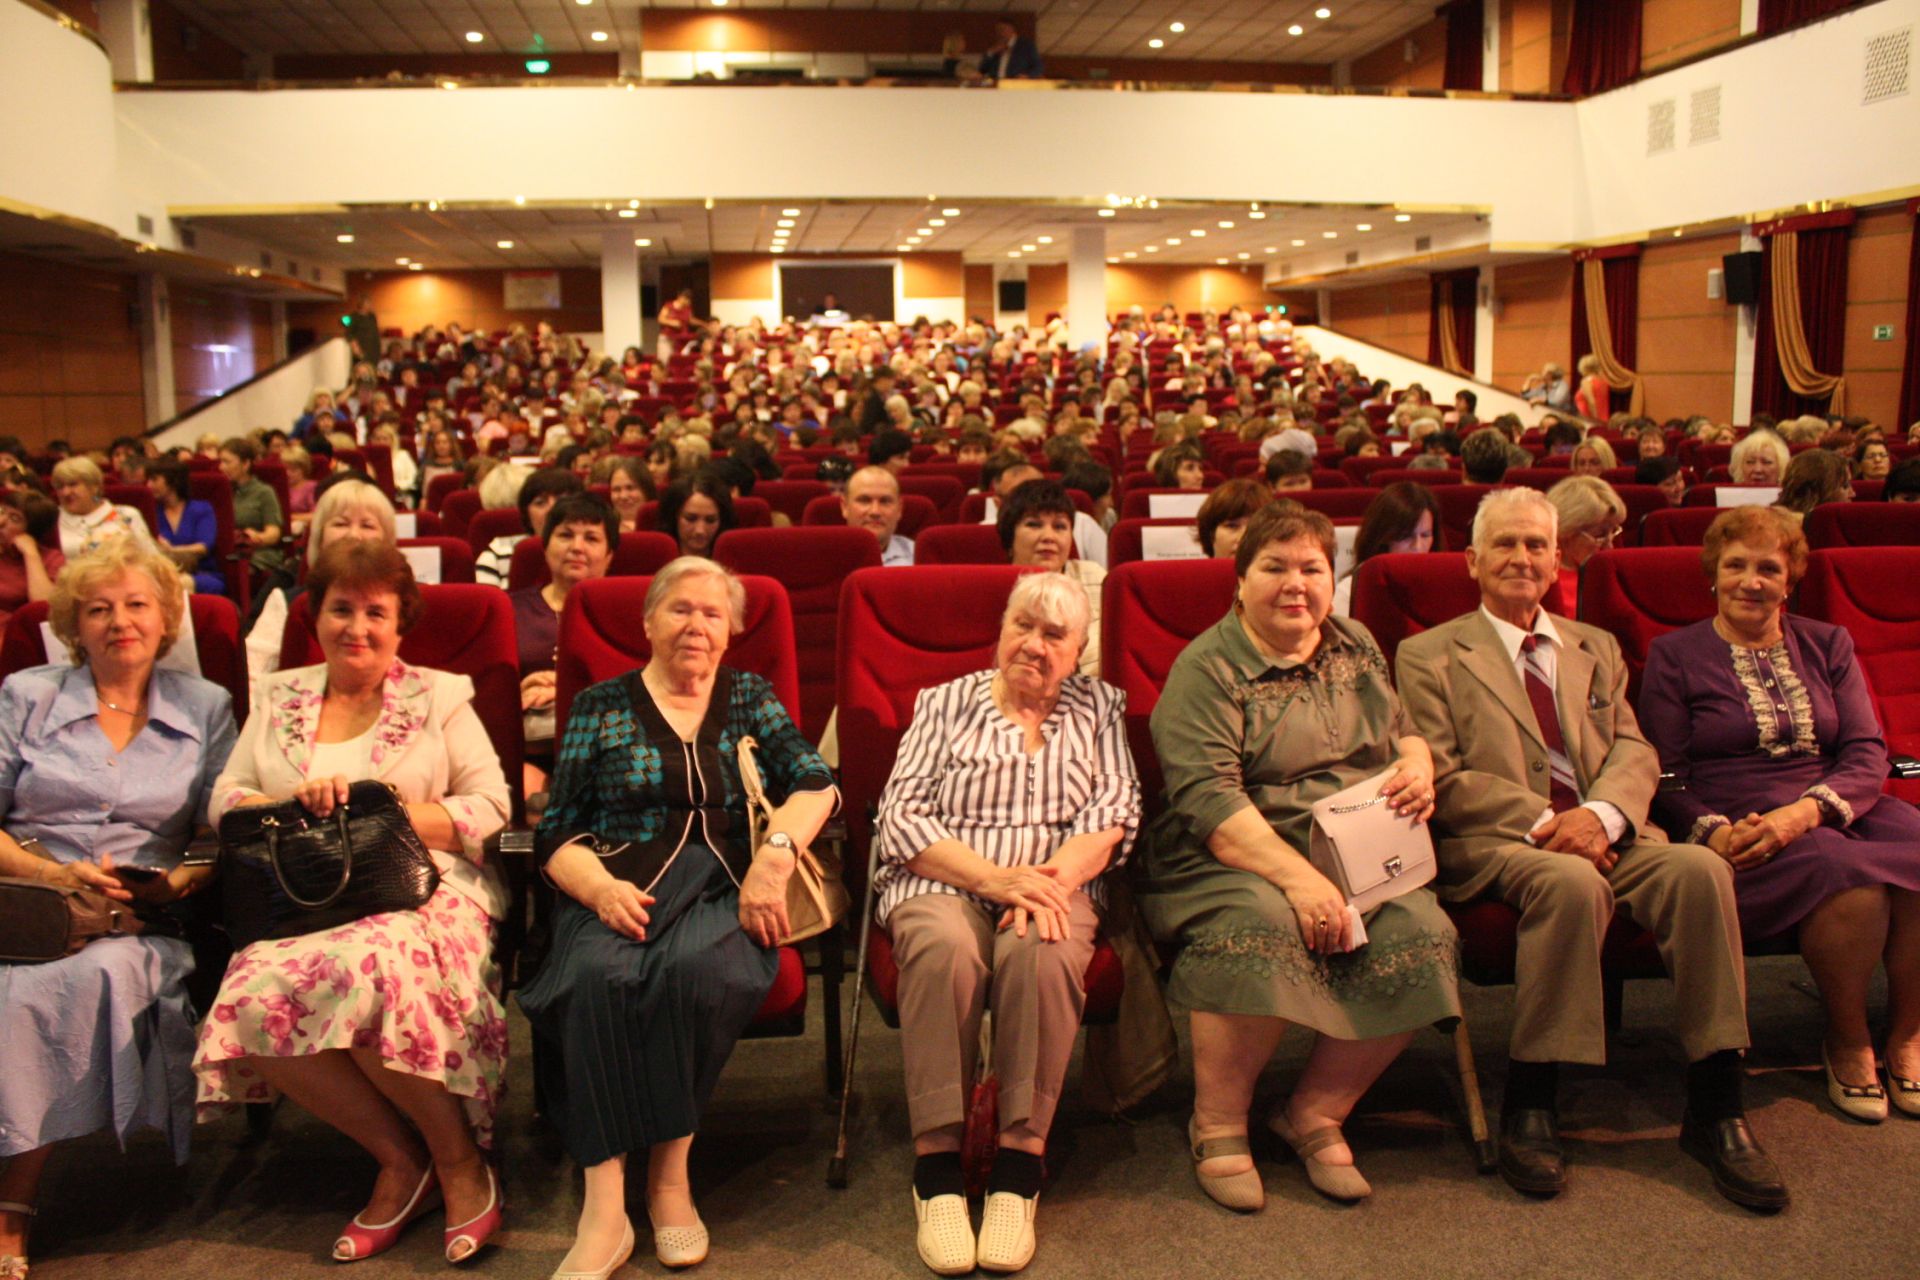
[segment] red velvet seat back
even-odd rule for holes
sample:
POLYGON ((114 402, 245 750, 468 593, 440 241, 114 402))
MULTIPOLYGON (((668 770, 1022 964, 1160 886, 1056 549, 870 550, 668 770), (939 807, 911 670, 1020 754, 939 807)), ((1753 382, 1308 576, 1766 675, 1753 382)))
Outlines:
POLYGON ((766 501, 774 512, 785 516, 791 525, 800 525, 808 503, 819 496, 831 495, 830 487, 823 482, 811 478, 801 479, 761 480, 755 485, 754 496, 766 501))
POLYGON ((1831 503, 1818 506, 1807 516, 1805 530, 1810 546, 1817 549, 1855 547, 1920 547, 1920 503, 1896 503, 1857 501, 1850 503, 1831 503))
MULTIPOLYGON (((201 676, 229 690, 236 722, 244 723, 250 703, 245 657, 239 633, 239 615, 235 603, 223 596, 192 592, 188 598, 201 676)), ((64 649, 50 656, 45 648, 42 624, 48 619, 48 602, 26 602, 10 616, 0 640, 0 680, 22 669, 68 659, 64 649)))
POLYGON ((1591 558, 1581 572, 1578 611, 1579 619, 1609 632, 1618 640, 1628 667, 1630 702, 1637 704, 1640 683, 1652 642, 1661 635, 1713 616, 1716 607, 1702 570, 1699 549, 1692 547, 1666 546, 1602 550, 1591 558))
POLYGON ((1376 491, 1393 483, 1416 483, 1431 486, 1456 486, 1462 484, 1464 479, 1463 472, 1457 469, 1436 469, 1399 467, 1374 469, 1367 477, 1368 486, 1376 491))
POLYGON ((1642 522, 1640 541, 1642 547, 1686 546, 1697 547, 1703 545, 1706 530, 1720 513, 1719 509, 1711 507, 1683 506, 1678 508, 1666 507, 1650 512, 1642 522))
POLYGON ((397 513, 402 517, 411 515, 414 523, 414 536, 424 537, 457 536, 448 533, 439 515, 434 512, 423 510, 397 513))
POLYGON ((109 483, 103 486, 102 496, 110 505, 131 507, 139 513, 150 535, 157 527, 157 505, 153 493, 144 484, 132 485, 109 483))
POLYGON ((1440 530, 1436 531, 1444 537, 1444 546, 1436 539, 1436 548, 1452 551, 1464 551, 1471 543, 1472 522, 1480 504, 1488 493, 1507 486, 1485 486, 1461 484, 1434 486, 1430 491, 1440 507, 1440 530))
POLYGON ((722 534, 715 545, 715 559, 742 575, 760 574, 778 580, 787 592, 792 621, 799 686, 800 726, 809 740, 818 744, 834 706, 840 593, 845 579, 858 569, 880 566, 880 548, 869 532, 841 525, 779 529, 738 529, 722 534))
POLYGON ((1119 521, 1109 532, 1108 549, 1108 566, 1110 570, 1127 563, 1144 561, 1143 531, 1152 528, 1194 528, 1194 521, 1186 518, 1146 518, 1119 521))
POLYGON ((923 497, 931 503, 939 519, 949 522, 958 519, 960 506, 966 494, 967 488, 958 478, 946 475, 914 474, 910 472, 898 475, 903 495, 923 497))
POLYGON ((1371 474, 1376 471, 1390 469, 1404 469, 1404 464, 1401 459, 1388 456, 1342 458, 1338 464, 1339 469, 1343 472, 1357 485, 1369 485, 1371 474))
POLYGON ((1611 486, 1625 505, 1627 513, 1622 525, 1622 545, 1630 547, 1642 545, 1642 531, 1645 519, 1650 513, 1669 509, 1665 495, 1657 485, 1623 483, 1611 486))
MULTIPOLYGON (((1799 608, 1805 615, 1847 628, 1874 697, 1887 745, 1893 754, 1920 756, 1920 593, 1913 584, 1920 581, 1920 548, 1853 547, 1814 551, 1799 587, 1799 608)), ((1920 780, 1890 783, 1889 792, 1920 804, 1920 780)))
POLYGON ((439 550, 440 568, 439 582, 443 584, 472 584, 475 580, 475 559, 473 550, 464 539, 441 536, 397 539, 397 545, 403 548, 414 547, 431 547, 439 550))
POLYGON ((1152 518, 1152 499, 1157 496, 1176 495, 1193 495, 1201 491, 1161 487, 1148 480, 1144 485, 1126 487, 1121 500, 1121 518, 1126 519, 1143 519, 1152 518))
POLYGON ((481 509, 478 491, 467 489, 456 489, 447 494, 437 512, 446 533, 451 536, 466 537, 468 523, 481 509))
POLYGON ((518 507, 478 510, 468 520, 465 526, 464 536, 476 556, 483 552, 497 537, 518 536, 526 531, 518 507))
MULTIPOLYGON (((644 531, 621 533, 606 576, 611 577, 651 576, 680 553, 672 539, 661 533, 644 531)), ((527 538, 516 545, 509 567, 508 590, 517 590, 529 586, 544 586, 552 579, 545 558, 545 548, 539 539, 527 538)))
POLYGON ((923 530, 916 540, 915 566, 997 565, 1006 566, 1009 555, 1001 545, 996 527, 992 525, 962 523, 947 525, 936 525, 923 530))
POLYGON ((437 513, 442 512, 445 501, 452 494, 461 490, 465 482, 460 472, 436 474, 428 483, 425 491, 423 505, 427 510, 437 513))
POLYGON ((1363 517, 1367 509, 1379 495, 1379 491, 1369 487, 1354 486, 1345 488, 1294 490, 1275 495, 1296 501, 1309 510, 1316 511, 1332 519, 1363 517))
MULTIPOLYGON (((491 586, 471 584, 421 585, 424 609, 414 628, 400 641, 399 658, 412 665, 467 675, 475 684, 474 707, 492 743, 513 796, 515 819, 521 814, 524 748, 515 629, 510 604, 505 593, 491 586)), ((284 632, 280 657, 281 669, 323 662, 307 594, 303 591, 294 597, 284 632)))
POLYGON ((1149 720, 1173 663, 1190 641, 1219 621, 1232 606, 1237 581, 1232 561, 1219 558, 1196 561, 1131 562, 1114 566, 1105 583, 1101 625, 1103 679, 1127 693, 1126 728, 1149 814, 1157 814, 1163 804, 1164 780, 1149 729, 1149 720))
MULTIPOLYGON (((901 502, 901 514, 896 533, 911 539, 917 538, 924 529, 939 522, 939 514, 933 502, 925 497, 917 494, 903 494, 901 502)), ((802 525, 808 527, 848 527, 839 495, 828 494, 810 499, 803 513, 802 525)))
POLYGON ((1355 571, 1351 597, 1351 616, 1365 625, 1376 638, 1392 670, 1399 644, 1405 639, 1478 608, 1481 596, 1477 584, 1467 573, 1463 551, 1378 555, 1367 560, 1355 571))
MULTIPOLYGON (((652 577, 609 577, 584 583, 571 593, 562 616, 556 668, 556 740, 563 737, 572 701, 587 686, 643 666, 652 653, 644 629, 644 604, 652 577)), ((754 672, 768 679, 791 718, 799 722, 800 697, 792 621, 785 590, 772 578, 745 576, 746 614, 741 632, 732 636, 721 662, 734 669, 754 672)))

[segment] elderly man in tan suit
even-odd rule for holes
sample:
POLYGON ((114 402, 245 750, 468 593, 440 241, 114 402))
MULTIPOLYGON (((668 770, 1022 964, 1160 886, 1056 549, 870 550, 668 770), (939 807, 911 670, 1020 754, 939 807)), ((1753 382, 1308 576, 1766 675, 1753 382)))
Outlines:
POLYGON ((1753 1137, 1744 1117, 1739 1052, 1748 1045, 1743 962, 1730 867, 1703 845, 1672 844, 1646 820, 1659 777, 1658 755, 1642 736, 1626 697, 1627 673, 1617 642, 1597 629, 1546 613, 1540 603, 1559 573, 1555 508, 1534 489, 1490 493, 1478 509, 1467 567, 1481 587, 1482 608, 1402 643, 1396 656, 1400 697, 1434 755, 1441 896, 1456 902, 1491 895, 1519 909, 1516 1010, 1499 1141, 1500 1172, 1517 1191, 1550 1197, 1565 1187, 1565 1167, 1557 1130, 1557 1064, 1600 1064, 1606 1057, 1600 947, 1616 908, 1653 933, 1677 991, 1681 1039, 1689 1064, 1681 1146, 1708 1166, 1721 1193, 1750 1209, 1777 1210, 1789 1200, 1778 1170, 1753 1137))

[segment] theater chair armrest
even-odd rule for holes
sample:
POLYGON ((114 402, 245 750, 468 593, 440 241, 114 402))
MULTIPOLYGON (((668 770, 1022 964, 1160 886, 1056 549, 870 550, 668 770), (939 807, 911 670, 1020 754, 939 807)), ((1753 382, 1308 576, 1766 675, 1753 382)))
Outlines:
POLYGON ((1664 772, 1660 775, 1657 787, 1658 792, 1668 794, 1686 792, 1688 788, 1686 783, 1676 774, 1671 772, 1664 772))
POLYGON ((1890 777, 1901 780, 1920 780, 1920 759, 1904 755, 1894 755, 1889 758, 1890 777))

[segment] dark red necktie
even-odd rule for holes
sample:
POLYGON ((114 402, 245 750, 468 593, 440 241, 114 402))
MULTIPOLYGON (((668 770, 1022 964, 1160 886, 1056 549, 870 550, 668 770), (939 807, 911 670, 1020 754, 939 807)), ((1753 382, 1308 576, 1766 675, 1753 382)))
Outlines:
POLYGON ((1580 800, 1572 778, 1565 775, 1558 760, 1567 760, 1570 767, 1553 691, 1534 653, 1542 638, 1535 634, 1529 634, 1522 641, 1524 684, 1543 738, 1550 752, 1550 803, 1556 813, 1580 806, 1580 800))

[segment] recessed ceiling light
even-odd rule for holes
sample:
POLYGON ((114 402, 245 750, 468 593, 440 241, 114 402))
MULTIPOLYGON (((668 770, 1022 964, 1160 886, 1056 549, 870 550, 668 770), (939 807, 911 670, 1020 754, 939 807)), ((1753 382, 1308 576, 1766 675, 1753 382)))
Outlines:
POLYGON ((895 247, 898 252, 911 252, 912 246, 908 244, 901 244, 895 247))
POLYGON ((1159 246, 1155 245, 1144 246, 1144 251, 1148 253, 1155 253, 1159 251, 1159 246))
POLYGON ((931 227, 941 227, 946 225, 946 219, 942 218, 929 219, 928 225, 931 227))
POLYGON ((1404 213, 1395 214, 1395 221, 1401 223, 1411 222, 1412 215, 1404 213))
POLYGON ((503 250, 509 250, 515 247, 515 241, 508 239, 504 239, 496 242, 496 248, 503 250))
POLYGON ((604 42, 608 40, 609 36, 607 32, 599 30, 595 30, 590 33, 590 39, 595 42, 604 42))
POLYGON ((1190 231, 1190 235, 1195 238, 1203 238, 1208 234, 1205 229, 1197 228, 1190 231))
POLYGON ((1007 256, 1013 259, 1017 259, 1021 257, 1021 251, 1017 250, 1013 250, 1008 252, 1007 256))
POLYGON ((1106 260, 1107 264, 1112 265, 1117 265, 1120 260, 1118 257, 1108 257, 1106 260))
POLYGON ((481 43, 485 38, 484 33, 477 31, 469 31, 465 33, 465 40, 469 43, 481 43))
POLYGON ((1022 244, 1020 247, 1023 252, 1035 252, 1037 249, 1037 245, 1029 243, 1027 244, 1022 244))
POLYGON ((1254 209, 1247 216, 1253 220, 1263 220, 1268 216, 1266 212, 1262 210, 1254 209))
POLYGON ((1216 225, 1221 229, 1225 230, 1234 228, 1236 224, 1231 220, 1220 220, 1216 225))
POLYGON ((576 4, 582 7, 591 6, 592 0, 575 0, 576 4))
POLYGON ((1041 236, 1037 238, 1039 244, 1049 244, 1053 243, 1053 237, 1049 236, 1041 236))
POLYGON ((637 211, 633 209, 623 209, 618 211, 619 218, 637 218, 637 211))
POLYGON ((1263 253, 1268 254, 1276 254, 1278 251, 1277 246, 1268 246, 1263 249, 1263 253))
POLYGON ((1166 240, 1166 244, 1170 246, 1179 246, 1182 242, 1180 237, 1168 237, 1166 240))
POLYGON ((1240 252, 1235 255, 1238 260, 1250 260, 1251 254, 1247 252, 1240 252))
POLYGON ((715 7, 725 7, 729 0, 712 0, 715 7))
POLYGON ((416 262, 408 264, 408 269, 411 271, 420 271, 424 269, 422 264, 416 262))
POLYGON ((1125 251, 1122 256, 1128 259, 1132 259, 1138 257, 1137 252, 1133 251, 1125 251))
POLYGON ((1356 225, 1357 232, 1368 232, 1372 230, 1372 224, 1368 223, 1361 223, 1356 225))
POLYGON ((1304 247, 1307 243, 1307 241, 1303 239, 1293 239, 1291 243, 1293 247, 1304 247))
POLYGON ((513 198, 513 203, 517 206, 524 206, 526 202, 526 197, 523 195, 515 195, 513 198))
POLYGON ((1318 19, 1324 20, 1331 17, 1331 9, 1323 6, 1315 10, 1314 16, 1318 19))
POLYGON ((652 243, 650 238, 635 238, 634 245, 641 248, 651 247, 652 243))
MULTIPOLYGON (((772 254, 783 254, 786 250, 786 245, 775 245, 771 247, 772 254)), ((721 0, 716 0, 717 4, 721 0)))
POLYGON ((1322 233, 1323 238, 1330 239, 1337 238, 1338 234, 1336 231, 1329 230, 1322 233))
POLYGON ((340 233, 336 235, 336 241, 341 244, 352 244, 355 240, 354 234, 350 233, 340 233))
POLYGON ((776 226, 782 228, 792 228, 795 224, 795 220, 791 218, 782 218, 777 221, 776 226))
POLYGON ((957 208, 942 208, 942 216, 949 218, 955 218, 961 216, 961 210, 957 208))
POLYGON ((1175 34, 1179 34, 1184 32, 1186 28, 1184 23, 1179 21, 1175 21, 1169 24, 1169 31, 1175 34))
POLYGON ((1217 265, 1227 265, 1230 260, 1224 257, 1220 257, 1215 260, 1217 265))
POLYGON ((922 237, 929 237, 935 234, 931 226, 925 226, 916 228, 916 234, 922 237))
POLYGON ((800 215, 801 210, 797 208, 783 208, 781 211, 781 216, 786 217, 796 217, 800 215))
POLYGON ((1298 24, 1288 26, 1287 31, 1290 36, 1298 37, 1304 33, 1304 28, 1298 24))
POLYGON ((1102 208, 1097 211, 1099 217, 1108 218, 1116 216, 1116 211, 1110 208, 1102 208))
POLYGON ((1159 49, 1164 48, 1165 43, 1163 39, 1157 38, 1153 38, 1148 41, 1148 47, 1152 49, 1159 49))
POLYGON ((397 265, 408 265, 411 261, 409 257, 406 256, 402 256, 395 259, 397 265))

